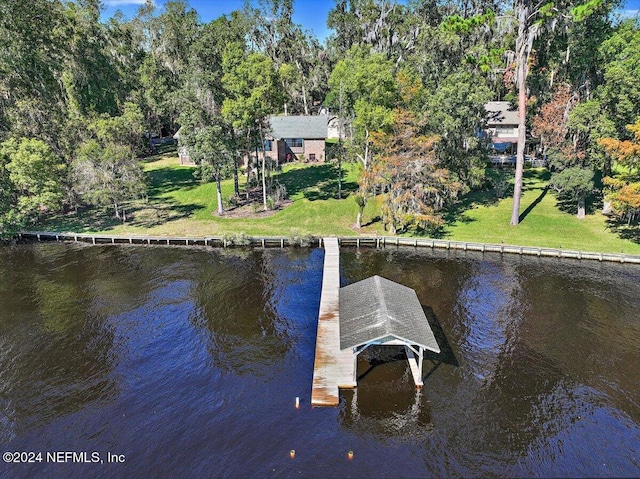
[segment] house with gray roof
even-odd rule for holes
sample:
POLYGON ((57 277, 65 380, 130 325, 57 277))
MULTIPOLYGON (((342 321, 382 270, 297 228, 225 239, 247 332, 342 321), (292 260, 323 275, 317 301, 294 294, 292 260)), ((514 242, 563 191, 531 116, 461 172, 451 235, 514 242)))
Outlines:
POLYGON ((487 113, 486 122, 486 135, 490 138, 492 148, 499 152, 510 152, 516 148, 518 140, 518 110, 512 106, 510 102, 502 101, 492 101, 485 104, 485 109, 487 113))
POLYGON ((325 161, 325 142, 328 130, 328 116, 271 116, 270 121, 271 130, 267 135, 265 143, 265 154, 278 163, 297 160, 302 161, 325 161))

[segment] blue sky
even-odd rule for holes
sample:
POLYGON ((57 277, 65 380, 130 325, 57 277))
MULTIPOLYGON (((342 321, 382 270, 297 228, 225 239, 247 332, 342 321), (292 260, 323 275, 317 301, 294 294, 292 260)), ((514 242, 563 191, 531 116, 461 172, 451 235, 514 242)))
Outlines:
MULTIPOLYGON (((334 0, 294 0, 294 21, 305 28, 314 32, 317 38, 323 41, 330 32, 327 28, 326 21, 328 13, 334 4, 334 0)), ((207 22, 220 16, 242 8, 244 0, 190 0, 189 3, 199 14, 203 22, 207 22)), ((109 18, 119 9, 128 17, 134 16, 140 4, 144 4, 145 0, 102 0, 106 7, 103 14, 103 18, 109 18)), ((625 2, 624 13, 628 16, 636 16, 640 11, 640 0, 628 0, 625 2)), ((154 0, 157 7, 162 7, 166 0, 154 0)))

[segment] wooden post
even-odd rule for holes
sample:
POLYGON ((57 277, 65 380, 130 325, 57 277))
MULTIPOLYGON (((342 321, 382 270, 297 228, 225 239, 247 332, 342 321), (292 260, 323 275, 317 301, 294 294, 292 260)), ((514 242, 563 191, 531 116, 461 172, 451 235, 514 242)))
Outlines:
POLYGON ((357 362, 359 351, 358 353, 357 348, 353 348, 353 362, 354 360, 353 369, 353 384, 357 384, 357 362))

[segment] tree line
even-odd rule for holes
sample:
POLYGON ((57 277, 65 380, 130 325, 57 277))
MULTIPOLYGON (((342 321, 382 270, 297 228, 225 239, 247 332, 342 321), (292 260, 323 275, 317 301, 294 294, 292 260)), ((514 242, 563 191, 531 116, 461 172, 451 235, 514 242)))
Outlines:
POLYGON ((188 147, 202 180, 217 182, 219 209, 223 207, 221 180, 234 177, 235 196, 240 198, 239 158, 258 159, 257 168, 247 167, 247 184, 258 185, 265 209, 273 193, 270 163, 263 152, 270 114, 317 114, 320 105, 339 115, 343 135, 334 154, 342 161, 355 161, 360 167, 358 224, 368 199, 383 194, 382 220, 389 231, 428 230, 442 225, 443 211, 468 192, 492 186, 487 167, 488 141, 478 133, 485 121, 484 103, 491 100, 509 100, 520 112, 519 143, 511 224, 518 224, 524 160, 524 138, 547 156, 552 174, 550 185, 583 216, 588 199, 604 197, 611 213, 635 222, 640 208, 639 132, 640 104, 640 34, 638 20, 617 18, 618 0, 595 0, 542 2, 475 0, 411 0, 402 5, 390 0, 336 0, 326 22, 334 33, 323 43, 293 20, 294 0, 257 0, 230 14, 204 23, 186 0, 168 1, 161 10, 148 1, 132 19, 117 15, 103 23, 100 0, 5 0, 0 5, 0 235, 7 236, 48 214, 91 205, 110 208, 113 214, 126 221, 128 201, 145 196, 146 186, 140 158, 153 150, 153 136, 179 134, 181 144, 188 147))

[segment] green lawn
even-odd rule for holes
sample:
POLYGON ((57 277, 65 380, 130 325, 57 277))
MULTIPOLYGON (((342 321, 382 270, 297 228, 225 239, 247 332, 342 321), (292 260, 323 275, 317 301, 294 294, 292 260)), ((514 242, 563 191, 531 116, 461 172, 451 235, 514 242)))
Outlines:
MULTIPOLYGON (((378 216, 380 199, 368 203, 363 220, 365 224, 360 231, 353 229, 358 207, 351 196, 357 188, 358 167, 349 163, 343 166, 342 200, 337 199, 337 164, 288 164, 276 177, 286 188, 292 204, 267 216, 263 215, 233 218, 217 215, 215 183, 201 184, 194 176, 194 167, 180 166, 175 155, 147 159, 145 166, 149 179, 148 201, 134 201, 129 208, 130 220, 124 224, 112 217, 111 211, 94 209, 53 218, 38 228, 60 231, 126 233, 157 235, 222 235, 228 233, 287 236, 295 234, 329 235, 386 235, 378 216)), ((640 254, 640 234, 637 227, 631 228, 612 224, 594 208, 585 220, 578 220, 566 205, 560 205, 552 191, 546 189, 547 174, 545 170, 530 170, 525 173, 524 192, 521 205, 521 224, 517 227, 509 226, 512 198, 498 200, 492 192, 471 193, 446 215, 446 225, 437 233, 438 237, 462 241, 526 245, 590 251, 617 252, 640 254)), ((233 180, 223 182, 223 199, 233 194, 233 180)))
POLYGON ((521 223, 516 227, 510 226, 509 221, 511 216, 512 198, 508 198, 498 201, 492 198, 490 193, 471 195, 457 210, 456 218, 451 220, 445 229, 444 235, 452 240, 537 246, 588 251, 596 251, 640 254, 640 247, 637 228, 628 229, 624 227, 614 225, 594 207, 583 221, 576 218, 575 205, 559 205, 554 192, 545 188, 547 176, 545 170, 530 170, 525 173, 524 192, 521 201, 521 223), (570 207, 571 211, 563 211, 570 207))

